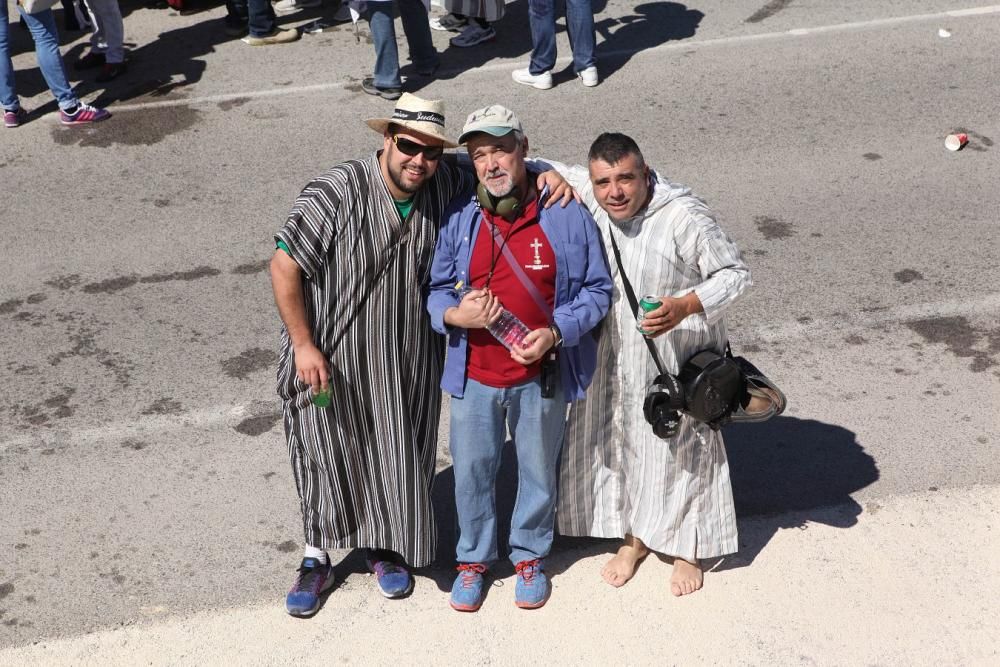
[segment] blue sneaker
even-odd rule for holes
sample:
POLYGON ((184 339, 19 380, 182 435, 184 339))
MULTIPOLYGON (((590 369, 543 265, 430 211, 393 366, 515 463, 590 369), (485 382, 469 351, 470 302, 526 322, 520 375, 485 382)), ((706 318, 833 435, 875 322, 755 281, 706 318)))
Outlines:
POLYGON ((304 558, 298 570, 299 575, 286 597, 286 611, 291 615, 299 617, 307 617, 316 613, 320 606, 320 596, 335 583, 334 570, 332 564, 328 562, 324 564, 314 558, 304 558))
POLYGON ((515 591, 515 603, 517 607, 527 609, 541 608, 547 601, 551 590, 549 581, 542 569, 542 563, 539 559, 518 562, 515 566, 517 577, 515 591))
POLYGON ((397 562, 398 556, 393 552, 382 550, 369 550, 366 560, 368 568, 376 575, 381 592, 386 597, 392 599, 405 597, 412 592, 414 585, 413 579, 410 573, 403 564, 397 562))
POLYGON ((450 602, 452 608, 459 611, 474 612, 480 608, 483 600, 484 575, 487 570, 486 565, 479 563, 464 563, 455 568, 459 571, 452 588, 450 602))

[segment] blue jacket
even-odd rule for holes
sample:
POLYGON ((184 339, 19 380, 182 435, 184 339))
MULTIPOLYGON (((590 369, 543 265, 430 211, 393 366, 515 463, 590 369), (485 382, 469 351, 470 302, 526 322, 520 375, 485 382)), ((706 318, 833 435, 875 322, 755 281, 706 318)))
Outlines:
MULTIPOLYGON (((556 256, 555 299, 553 318, 563 337, 563 344, 559 354, 563 392, 567 401, 582 399, 595 371, 596 361, 596 341, 591 332, 604 316, 610 305, 613 288, 599 231, 593 218, 586 208, 574 201, 565 208, 555 205, 548 209, 540 208, 540 224, 556 256)), ((467 282, 472 250, 483 219, 472 190, 456 197, 445 213, 433 259, 428 307, 433 328, 443 334, 448 334, 448 351, 440 388, 456 397, 463 397, 467 376, 467 330, 444 324, 444 312, 460 303, 453 286, 461 279, 467 282)))

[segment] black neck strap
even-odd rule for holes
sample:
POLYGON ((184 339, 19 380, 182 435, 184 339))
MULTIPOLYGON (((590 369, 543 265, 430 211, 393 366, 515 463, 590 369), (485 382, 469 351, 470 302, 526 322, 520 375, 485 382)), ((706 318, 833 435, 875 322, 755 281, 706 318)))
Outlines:
MULTIPOLYGON (((624 269, 614 232, 609 228, 609 233, 615 258, 628 300, 638 324, 640 320, 639 314, 640 310, 638 302, 631 284, 624 269)), ((664 367, 657 351, 651 339, 643 335, 643 339, 657 368, 658 373, 662 375, 667 373, 664 367)))

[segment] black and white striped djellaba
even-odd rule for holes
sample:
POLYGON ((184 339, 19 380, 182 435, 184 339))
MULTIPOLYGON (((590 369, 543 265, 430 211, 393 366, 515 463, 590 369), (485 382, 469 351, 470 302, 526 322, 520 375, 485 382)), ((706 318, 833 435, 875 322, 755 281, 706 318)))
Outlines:
POLYGON ((403 222, 382 177, 377 153, 368 159, 338 164, 306 186, 275 239, 284 242, 303 272, 305 308, 315 344, 329 360, 333 401, 327 409, 312 405, 312 390, 297 378, 293 352, 287 330, 282 330, 277 389, 283 401, 283 422, 301 506, 306 544, 322 548, 383 548, 397 552, 415 568, 429 564, 434 555, 435 533, 430 496, 435 460, 440 404, 439 384, 444 352, 443 341, 431 328, 425 305, 425 291, 442 213, 452 197, 473 180, 444 162, 414 197, 411 215, 403 222))

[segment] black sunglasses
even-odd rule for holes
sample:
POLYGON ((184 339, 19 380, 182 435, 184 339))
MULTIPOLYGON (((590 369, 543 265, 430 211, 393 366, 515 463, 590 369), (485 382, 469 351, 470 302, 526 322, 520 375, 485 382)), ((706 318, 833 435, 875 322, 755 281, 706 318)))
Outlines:
POLYGON ((440 146, 430 146, 419 144, 408 139, 402 138, 397 135, 393 135, 392 140, 399 150, 406 155, 412 157, 421 152, 426 160, 437 160, 443 155, 444 147, 440 146))

